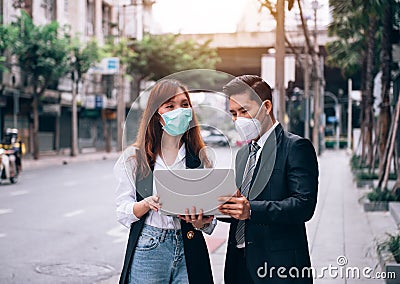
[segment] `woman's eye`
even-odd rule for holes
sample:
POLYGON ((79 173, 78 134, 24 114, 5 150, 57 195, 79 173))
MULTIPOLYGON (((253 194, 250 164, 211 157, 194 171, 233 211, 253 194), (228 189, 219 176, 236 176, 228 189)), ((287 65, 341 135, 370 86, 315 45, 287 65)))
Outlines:
POLYGON ((168 106, 165 107, 168 108, 170 109, 174 107, 172 105, 168 105, 168 106))
POLYGON ((183 107, 189 107, 189 104, 187 103, 182 104, 183 107))

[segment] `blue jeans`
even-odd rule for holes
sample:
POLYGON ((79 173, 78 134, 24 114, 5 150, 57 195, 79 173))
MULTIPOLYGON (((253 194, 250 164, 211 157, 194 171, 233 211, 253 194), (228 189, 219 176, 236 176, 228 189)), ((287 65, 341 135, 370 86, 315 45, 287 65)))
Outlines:
POLYGON ((138 241, 134 254, 129 276, 129 283, 134 284, 138 283, 153 284, 160 283, 180 284, 189 283, 184 252, 182 234, 181 230, 166 229, 162 229, 151 226, 145 224, 138 241))

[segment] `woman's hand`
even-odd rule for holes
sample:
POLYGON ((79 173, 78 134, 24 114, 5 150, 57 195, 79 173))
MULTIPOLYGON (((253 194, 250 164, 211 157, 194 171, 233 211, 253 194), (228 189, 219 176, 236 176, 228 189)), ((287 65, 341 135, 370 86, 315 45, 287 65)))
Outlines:
POLYGON ((204 226, 211 223, 214 217, 213 215, 209 216, 203 216, 203 212, 202 208, 197 216, 196 213, 196 208, 192 206, 192 209, 190 213, 188 207, 185 211, 185 216, 177 215, 180 219, 192 224, 194 228, 199 229, 204 228, 204 226))
POLYGON ((152 210, 156 212, 161 208, 161 204, 159 202, 159 197, 158 195, 155 195, 147 197, 141 201, 148 209, 148 210, 152 210))

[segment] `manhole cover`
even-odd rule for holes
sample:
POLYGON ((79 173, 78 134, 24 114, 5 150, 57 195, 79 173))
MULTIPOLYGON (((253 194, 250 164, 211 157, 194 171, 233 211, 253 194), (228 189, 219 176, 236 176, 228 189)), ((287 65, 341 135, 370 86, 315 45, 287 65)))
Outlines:
POLYGON ((115 271, 114 268, 108 265, 96 264, 74 264, 64 263, 62 264, 57 264, 41 265, 36 267, 36 270, 38 273, 52 275, 67 277, 73 276, 88 277, 102 276, 113 273, 115 271))

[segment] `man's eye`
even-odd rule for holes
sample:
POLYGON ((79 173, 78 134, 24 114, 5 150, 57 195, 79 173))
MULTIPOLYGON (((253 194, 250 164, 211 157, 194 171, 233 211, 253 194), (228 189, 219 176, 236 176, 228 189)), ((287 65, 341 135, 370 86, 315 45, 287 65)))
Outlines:
POLYGON ((184 107, 189 107, 189 103, 185 103, 181 105, 184 107))
POLYGON ((168 106, 165 107, 167 108, 173 108, 173 106, 172 105, 168 105, 168 106))
POLYGON ((240 113, 244 114, 247 114, 247 110, 244 110, 240 113))

